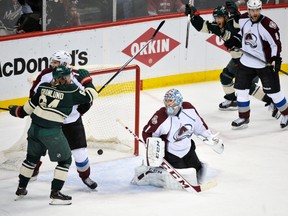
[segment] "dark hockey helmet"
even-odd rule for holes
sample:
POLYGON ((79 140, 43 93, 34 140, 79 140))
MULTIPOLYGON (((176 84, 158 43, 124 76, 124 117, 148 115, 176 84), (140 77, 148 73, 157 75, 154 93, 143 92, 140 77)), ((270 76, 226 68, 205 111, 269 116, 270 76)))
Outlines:
POLYGON ((56 67, 54 68, 52 73, 54 81, 55 80, 57 80, 61 78, 64 78, 71 73, 71 69, 61 65, 61 66, 56 67))
POLYGON ((214 18, 219 17, 226 17, 228 16, 228 12, 225 6, 217 6, 213 11, 213 16, 214 18))

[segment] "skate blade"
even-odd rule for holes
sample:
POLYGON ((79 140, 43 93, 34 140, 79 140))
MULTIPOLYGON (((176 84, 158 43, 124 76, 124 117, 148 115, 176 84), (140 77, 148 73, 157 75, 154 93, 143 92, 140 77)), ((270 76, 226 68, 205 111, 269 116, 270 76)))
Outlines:
POLYGON ((226 108, 217 108, 221 111, 237 111, 238 109, 238 107, 230 107, 226 108))
POLYGON ((248 128, 248 124, 244 124, 240 126, 232 126, 232 129, 235 130, 239 130, 248 128))
POLYGON ((18 196, 17 194, 14 200, 14 201, 18 201, 24 198, 26 196, 24 195, 20 195, 18 196))
POLYGON ((72 204, 72 200, 64 200, 54 199, 50 199, 50 203, 48 204, 53 205, 71 205, 72 204))

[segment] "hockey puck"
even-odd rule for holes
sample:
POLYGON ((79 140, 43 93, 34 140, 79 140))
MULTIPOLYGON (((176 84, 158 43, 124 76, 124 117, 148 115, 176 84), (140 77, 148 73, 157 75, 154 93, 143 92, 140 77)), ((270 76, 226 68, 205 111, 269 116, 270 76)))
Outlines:
POLYGON ((100 149, 97 151, 98 155, 102 155, 103 154, 103 150, 101 149, 100 149))

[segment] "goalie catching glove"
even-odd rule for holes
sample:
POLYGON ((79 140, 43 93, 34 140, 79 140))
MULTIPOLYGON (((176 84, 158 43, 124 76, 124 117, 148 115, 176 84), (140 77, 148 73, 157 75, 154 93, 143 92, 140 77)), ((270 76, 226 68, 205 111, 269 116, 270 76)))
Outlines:
POLYGON ((220 154, 224 151, 224 147, 223 140, 217 137, 217 135, 220 133, 212 134, 210 130, 207 130, 202 133, 202 134, 196 136, 200 139, 206 144, 210 146, 216 153, 220 154))

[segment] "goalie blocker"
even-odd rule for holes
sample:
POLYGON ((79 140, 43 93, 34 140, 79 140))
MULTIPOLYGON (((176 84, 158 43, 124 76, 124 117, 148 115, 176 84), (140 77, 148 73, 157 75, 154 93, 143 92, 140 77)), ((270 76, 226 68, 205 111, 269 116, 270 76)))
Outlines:
POLYGON ((147 165, 150 166, 154 167, 158 167, 162 164, 164 156, 165 156, 165 145, 164 140, 163 142, 161 138, 152 137, 148 137, 150 138, 147 138, 147 159, 147 165))

